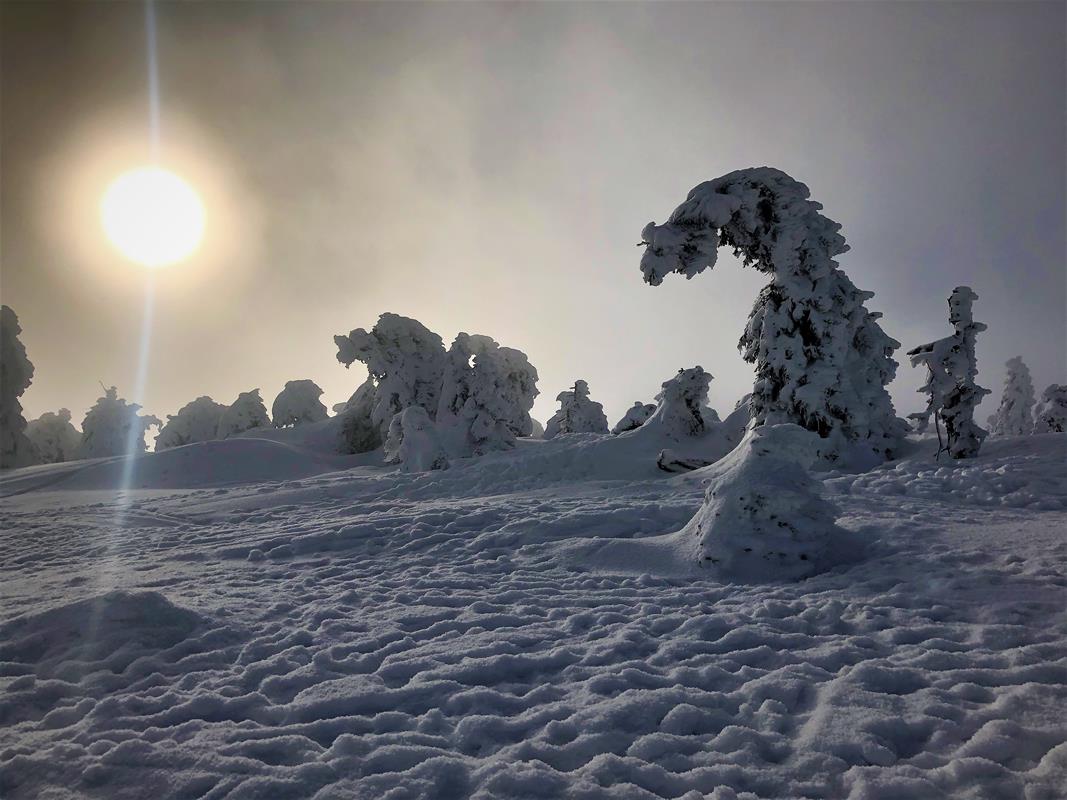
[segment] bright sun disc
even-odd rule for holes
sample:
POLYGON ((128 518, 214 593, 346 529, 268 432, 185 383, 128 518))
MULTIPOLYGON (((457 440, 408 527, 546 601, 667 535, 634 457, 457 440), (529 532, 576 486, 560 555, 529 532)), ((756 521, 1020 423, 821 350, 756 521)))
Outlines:
POLYGON ((110 241, 130 260, 148 267, 162 267, 181 261, 193 253, 202 241, 205 223, 205 214, 202 202, 192 187, 172 172, 156 167, 144 167, 124 173, 113 181, 103 195, 100 208, 103 227, 110 241))

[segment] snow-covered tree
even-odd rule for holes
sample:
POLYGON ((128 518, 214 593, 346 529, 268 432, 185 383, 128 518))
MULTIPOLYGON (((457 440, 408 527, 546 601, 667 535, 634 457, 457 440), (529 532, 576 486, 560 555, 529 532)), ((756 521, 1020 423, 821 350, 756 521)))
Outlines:
POLYGON ((87 413, 82 423, 82 436, 78 451, 78 458, 86 459, 143 453, 146 449, 145 434, 149 427, 161 425, 160 420, 154 416, 137 414, 142 407, 117 396, 117 388, 113 386, 105 390, 105 395, 99 399, 87 413))
POLYGON ((252 429, 271 427, 271 422, 260 394, 257 388, 250 391, 240 393, 234 403, 225 409, 220 418, 215 439, 224 439, 252 429))
POLYGON ((961 286, 954 289, 949 299, 950 321, 954 328, 952 335, 907 351, 913 366, 924 364, 927 368, 927 382, 918 390, 928 395, 927 408, 922 412, 910 415, 920 433, 925 431, 931 418, 945 421, 947 443, 943 446, 953 458, 975 457, 988 433, 974 421, 974 411, 989 390, 976 384, 977 366, 975 350, 975 341, 977 333, 986 329, 986 325, 973 321, 972 302, 979 297, 969 287, 961 286))
POLYGON ((0 468, 9 468, 36 463, 37 457, 32 444, 25 434, 27 424, 19 398, 32 381, 34 369, 18 336, 22 331, 16 314, 8 305, 0 306, 0 468))
POLYGON ((546 425, 544 439, 551 439, 561 434, 586 432, 599 433, 608 433, 607 419, 600 403, 590 400, 590 394, 587 382, 583 380, 577 380, 572 389, 559 393, 556 399, 560 404, 560 408, 546 425))
POLYGON ((440 430, 445 434, 451 453, 462 455, 473 455, 512 447, 517 437, 531 435, 534 427, 529 412, 538 393, 536 386, 538 375, 525 354, 517 350, 501 346, 488 336, 460 333, 448 351, 436 419, 440 430))
POLYGON ((329 418, 325 405, 319 400, 324 391, 310 379, 288 381, 276 398, 272 406, 272 416, 275 427, 282 428, 312 422, 318 422, 329 418))
POLYGON ((366 380, 345 403, 336 404, 333 409, 340 423, 340 440, 338 448, 341 453, 362 453, 372 451, 382 446, 383 442, 379 426, 372 421, 372 414, 377 404, 375 380, 371 375, 366 380))
POLYGON ((1067 432, 1067 385, 1052 384, 1045 389, 1039 402, 1034 410, 1034 433, 1067 432))
POLYGON ((217 438, 220 420, 227 407, 206 396, 201 396, 181 407, 176 415, 168 415, 166 424, 162 428, 155 442, 155 451, 159 451, 188 444, 213 440, 217 438))
POLYGON ((543 439, 545 432, 545 428, 543 424, 535 418, 531 418, 532 429, 529 438, 538 439, 543 439))
POLYGON ((413 405, 396 414, 390 423, 388 436, 384 448, 386 463, 399 464, 402 472, 420 472, 447 468, 449 464, 448 456, 437 427, 424 408, 418 405, 413 405))
POLYGON ((799 579, 825 569, 833 559, 833 537, 839 532, 835 525, 837 509, 821 495, 821 484, 808 474, 819 445, 816 435, 796 425, 766 425, 749 430, 740 444, 723 459, 706 468, 708 483, 703 505, 683 531, 695 540, 696 559, 722 577, 738 580, 766 580, 799 579))
POLYGON ((56 412, 47 412, 40 417, 29 422, 26 429, 26 435, 32 443, 38 456, 40 463, 61 463, 75 458, 83 436, 71 423, 71 412, 65 407, 56 412))
POLYGON ((649 404, 635 401, 634 405, 628 409, 624 415, 611 429, 611 433, 615 435, 639 428, 650 418, 657 408, 656 404, 649 404))
POLYGON ((831 459, 848 444, 860 443, 887 459, 901 443, 907 425, 897 417, 885 386, 893 379, 897 365, 891 355, 900 344, 884 333, 877 321, 880 316, 863 305, 874 294, 857 289, 833 258, 849 250, 837 224, 820 213, 821 205, 809 199, 809 188, 777 169, 762 167, 737 171, 696 186, 663 226, 649 223, 641 234, 646 248, 640 264, 646 282, 656 286, 671 272, 691 278, 716 264, 718 247, 727 246, 749 266, 771 275, 771 282, 759 293, 738 346, 745 360, 757 366, 751 406, 754 426, 794 423, 833 440, 821 449, 831 459))
POLYGON ((680 369, 677 374, 662 384, 660 393, 656 394, 657 408, 645 425, 658 430, 669 438, 677 440, 701 436, 711 424, 718 422, 717 414, 707 406, 709 386, 713 376, 698 366, 688 369, 680 369))
POLYGON ((1005 362, 1007 372, 1004 383, 1004 388, 1000 404, 995 413, 988 418, 989 432, 991 436, 1007 436, 1028 435, 1032 433, 1034 425, 1032 409, 1035 403, 1035 393, 1029 369, 1023 361, 1020 355, 1005 362))
POLYGON ((346 336, 340 335, 333 337, 338 348, 337 359, 347 367, 358 360, 366 365, 369 373, 376 381, 375 405, 370 417, 384 439, 387 435, 394 414, 412 405, 422 406, 432 418, 436 415, 447 355, 441 338, 416 320, 385 312, 369 332, 361 328, 354 330, 346 336))

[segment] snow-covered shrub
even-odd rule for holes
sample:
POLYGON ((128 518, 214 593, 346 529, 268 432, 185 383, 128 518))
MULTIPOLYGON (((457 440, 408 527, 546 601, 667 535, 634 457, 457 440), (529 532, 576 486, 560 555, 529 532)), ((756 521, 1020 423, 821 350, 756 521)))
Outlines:
POLYGON ((607 419, 601 404, 589 399, 590 394, 587 382, 583 380, 577 380, 572 389, 559 393, 556 399, 560 404, 560 408, 546 425, 544 439, 551 439, 561 434, 589 432, 594 433, 608 433, 607 419))
POLYGON ((25 434, 27 424, 19 398, 32 381, 34 368, 27 356, 25 348, 18 337, 22 330, 15 313, 8 305, 0 306, 0 468, 8 468, 36 463, 37 457, 32 444, 25 434))
POLYGON ((146 449, 145 434, 149 427, 161 425, 160 420, 152 415, 138 415, 141 406, 118 397, 117 388, 113 386, 105 390, 105 395, 99 399, 87 413, 82 424, 82 435, 77 457, 86 459, 143 453, 146 449))
POLYGON ((449 464, 448 457, 443 443, 435 425, 424 408, 417 405, 413 405, 396 414, 390 423, 389 430, 384 449, 386 463, 399 464, 402 472, 420 472, 447 468, 449 464))
POLYGON ((333 409, 340 423, 340 440, 338 444, 338 452, 351 454, 369 452, 381 447, 383 442, 379 426, 371 418, 377 402, 375 380, 369 375, 365 382, 359 386, 347 402, 335 405, 333 409))
POLYGON ((1067 431, 1067 385, 1052 384, 1045 389, 1039 402, 1034 410, 1034 433, 1062 432, 1067 431))
POLYGON ((340 335, 333 337, 338 349, 337 360, 348 367, 357 360, 365 364, 369 373, 376 381, 375 404, 371 414, 372 422, 377 425, 383 439, 387 437, 393 416, 409 406, 418 405, 425 409, 432 419, 436 414, 445 366, 446 355, 441 337, 429 330, 416 320, 385 312, 369 332, 362 328, 354 330, 346 336, 340 335))
POLYGON ((611 433, 615 435, 639 428, 650 418, 657 408, 656 404, 649 404, 636 401, 634 404, 615 425, 611 429, 611 433))
POLYGON ((1032 409, 1035 403, 1035 393, 1029 369, 1023 361, 1020 355, 1005 362, 1007 371, 1004 383, 1004 388, 1000 404, 995 413, 988 418, 989 432, 991 436, 1005 436, 1028 435, 1032 433, 1034 425, 1032 409))
POLYGON ((159 451, 188 444, 213 440, 217 438, 219 424, 226 407, 207 396, 201 396, 181 407, 176 415, 168 415, 166 424, 162 428, 155 442, 155 451, 159 451))
POLYGON ((703 505, 683 531, 694 538, 697 560, 723 577, 736 580, 797 580, 828 568, 832 560, 833 540, 840 530, 834 525, 838 510, 821 495, 821 484, 808 474, 819 445, 817 435, 794 424, 760 426, 749 431, 738 447, 706 470, 709 480, 703 505))
POLYGON ((252 429, 271 427, 271 422, 257 387, 250 391, 240 393, 234 403, 225 409, 220 417, 216 435, 216 439, 224 439, 252 429))
POLYGON ((950 322, 955 329, 953 335, 920 346, 908 351, 913 367, 923 363, 927 368, 927 381, 918 391, 928 394, 927 408, 922 412, 909 415, 920 433, 925 431, 931 418, 944 420, 946 431, 946 449, 953 458, 964 458, 976 456, 987 433, 974 420, 974 411, 989 390, 974 383, 977 372, 975 341, 977 333, 986 329, 986 325, 973 321, 972 305, 977 296, 970 287, 962 286, 954 289, 949 299, 950 322))
POLYGON ((849 443, 861 443, 883 458, 889 458, 902 441, 907 426, 896 415, 886 387, 898 367, 891 354, 900 344, 884 333, 877 321, 881 314, 868 311, 864 304, 874 294, 857 289, 833 258, 849 250, 837 224, 820 213, 821 205, 809 199, 809 188, 777 169, 762 167, 737 171, 696 186, 663 226, 649 223, 641 234, 646 248, 640 264, 646 282, 656 286, 671 272, 691 278, 715 264, 719 246, 730 246, 746 265, 771 275, 771 282, 759 293, 738 346, 745 360, 757 365, 751 407, 754 426, 795 423, 832 440, 821 449, 831 461, 849 443))
POLYGON ((40 463, 61 463, 75 458, 82 439, 81 433, 71 424, 71 412, 65 407, 56 412, 47 412, 40 417, 29 422, 26 429, 26 434, 34 447, 40 463))
POLYGON ((709 386, 713 376, 697 366, 689 369, 680 369, 676 375, 663 383, 660 392, 656 395, 657 405, 656 410, 645 424, 650 429, 654 428, 667 437, 676 440, 701 436, 707 431, 710 425, 719 422, 717 414, 707 406, 709 386))
POLYGON ((512 348, 502 347, 489 336, 460 333, 448 351, 436 419, 439 427, 446 437, 451 453, 462 456, 482 454, 488 451, 506 449, 514 445, 516 437, 532 435, 533 425, 529 412, 538 393, 536 386, 538 375, 525 354, 512 348))
POLYGON ((325 405, 319 400, 324 391, 310 379, 301 379, 287 382, 274 401, 271 414, 275 426, 281 428, 299 425, 305 423, 322 421, 329 417, 325 405))

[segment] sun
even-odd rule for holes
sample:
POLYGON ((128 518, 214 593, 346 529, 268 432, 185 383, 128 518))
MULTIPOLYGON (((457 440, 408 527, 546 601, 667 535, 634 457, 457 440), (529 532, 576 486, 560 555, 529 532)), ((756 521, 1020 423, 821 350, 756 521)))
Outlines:
POLYGON ((196 251, 202 241, 205 225, 205 208, 196 192, 189 184, 170 171, 157 167, 141 167, 122 174, 111 183, 103 194, 100 205, 101 222, 108 238, 127 259, 150 268, 164 267, 184 260, 196 251))

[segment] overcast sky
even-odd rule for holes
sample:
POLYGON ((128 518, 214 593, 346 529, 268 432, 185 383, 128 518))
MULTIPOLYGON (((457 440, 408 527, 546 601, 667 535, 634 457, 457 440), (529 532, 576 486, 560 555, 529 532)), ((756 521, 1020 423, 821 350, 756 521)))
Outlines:
MULTIPOLYGON (((241 391, 260 386, 268 406, 287 379, 311 378, 325 389, 328 404, 344 400, 366 375, 360 364, 347 371, 336 361, 332 335, 372 325, 382 311, 415 317, 450 342, 457 332, 483 333, 527 353, 542 377, 535 417, 546 420, 559 390, 583 377, 613 423, 634 400, 648 401, 678 368, 700 364, 714 375, 710 399, 721 414, 751 387, 752 372, 735 347, 763 277, 724 254, 713 272, 651 288, 640 281, 638 240, 647 221, 662 222, 695 184, 735 169, 770 164, 806 183, 852 246, 839 262, 859 287, 877 292, 869 304, 904 349, 949 334, 946 297, 960 283, 976 290, 975 318, 990 326, 978 339, 979 382, 994 390, 981 421, 999 398, 1005 359, 1022 354, 1039 386, 1067 381, 1065 255, 1065 3, 434 3, 259 3, 164 4, 158 8, 163 160, 204 193, 209 217, 205 248, 192 261, 159 272, 144 406, 161 417, 202 393, 228 403, 241 391)), ((65 405, 78 422, 106 384, 134 394, 147 272, 111 252, 98 228, 95 203, 111 177, 146 160, 147 88, 143 10, 138 3, 4 4, 1 8, 0 293, 18 314, 36 374, 22 401, 30 418, 65 405)), ((891 390, 901 415, 920 408, 921 371, 902 364, 891 390)))

